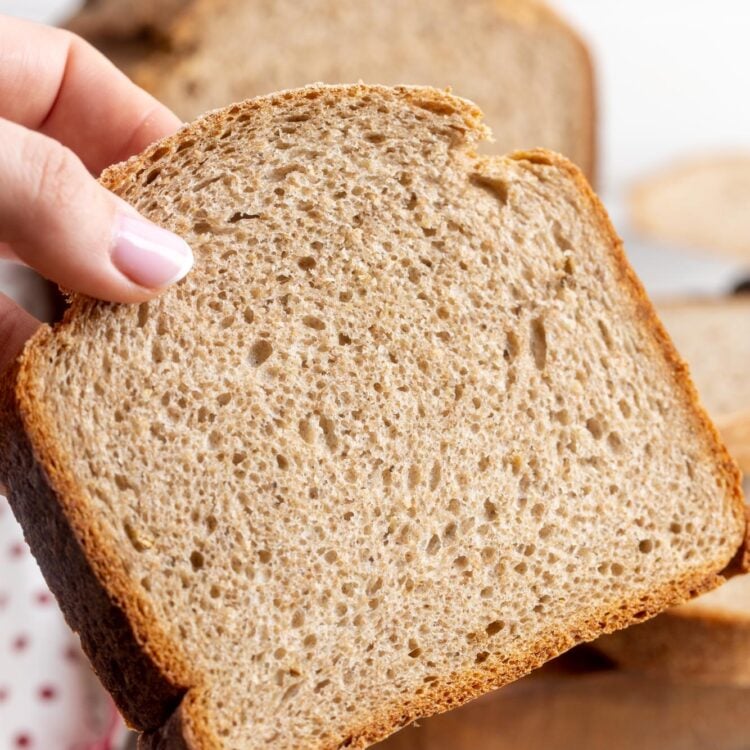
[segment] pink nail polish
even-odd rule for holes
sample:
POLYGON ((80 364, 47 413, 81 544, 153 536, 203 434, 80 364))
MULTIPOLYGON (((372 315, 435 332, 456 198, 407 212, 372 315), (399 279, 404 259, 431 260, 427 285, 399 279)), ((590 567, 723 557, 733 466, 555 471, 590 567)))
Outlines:
POLYGON ((113 248, 111 258, 115 267, 132 281, 145 288, 158 289, 171 285, 185 276, 193 265, 193 254, 188 244, 178 236, 142 218, 121 213, 117 219, 113 248))

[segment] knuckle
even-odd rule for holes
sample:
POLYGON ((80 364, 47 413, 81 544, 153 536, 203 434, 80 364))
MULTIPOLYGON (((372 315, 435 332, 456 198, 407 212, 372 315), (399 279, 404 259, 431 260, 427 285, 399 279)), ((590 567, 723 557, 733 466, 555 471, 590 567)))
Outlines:
POLYGON ((71 184, 72 173, 69 155, 63 147, 51 147, 42 150, 37 177, 37 201, 46 200, 51 197, 57 199, 68 191, 71 184))
POLYGON ((70 150, 51 141, 42 148, 36 148, 30 161, 34 164, 30 200, 33 207, 38 208, 52 204, 59 206, 67 204, 72 200, 76 190, 77 173, 75 158, 70 150))

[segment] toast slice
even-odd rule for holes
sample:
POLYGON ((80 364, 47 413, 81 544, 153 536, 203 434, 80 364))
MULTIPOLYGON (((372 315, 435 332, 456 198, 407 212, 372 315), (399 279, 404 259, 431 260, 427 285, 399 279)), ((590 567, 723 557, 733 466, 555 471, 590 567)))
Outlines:
POLYGON ((576 33, 539 1, 507 0, 412 0, 362 0, 356 3, 332 0, 266 2, 241 0, 204 0, 187 4, 169 31, 172 51, 156 53, 133 72, 135 79, 187 121, 208 110, 245 98, 320 81, 333 84, 362 81, 381 84, 421 84, 453 87, 482 106, 496 139, 492 152, 501 154, 511 150, 544 147, 566 154, 593 180, 596 160, 594 85, 591 63, 587 49, 576 33))
POLYGON ((103 175, 101 182, 151 218, 185 237, 197 253, 195 271, 157 300, 134 307, 75 297, 63 323, 32 338, 6 388, 1 453, 12 504, 52 588, 100 675, 147 748, 362 748, 418 717, 445 710, 516 678, 579 642, 640 620, 720 584, 744 542, 745 526, 738 472, 700 406, 689 378, 626 259, 605 213, 577 168, 560 156, 539 150, 501 158, 476 156, 475 147, 488 134, 474 105, 433 89, 354 85, 305 88, 251 100, 207 116, 103 175))
POLYGON ((680 353, 687 361, 702 401, 733 456, 743 471, 750 472, 750 362, 750 299, 743 296, 723 299, 666 302, 658 305, 659 314, 680 353))
POLYGON ((750 701, 750 691, 742 688, 687 685, 615 671, 604 671, 575 675, 548 673, 543 669, 509 687, 478 700, 456 711, 421 722, 419 727, 408 727, 378 746, 376 750, 538 750, 545 747, 557 750, 603 750, 738 750, 747 746, 747 706, 750 701))
POLYGON ((642 181, 634 187, 630 197, 631 216, 635 227, 645 235, 659 242, 698 249, 735 258, 746 264, 750 263, 750 216, 746 207, 750 204, 750 153, 737 153, 678 164, 642 181))

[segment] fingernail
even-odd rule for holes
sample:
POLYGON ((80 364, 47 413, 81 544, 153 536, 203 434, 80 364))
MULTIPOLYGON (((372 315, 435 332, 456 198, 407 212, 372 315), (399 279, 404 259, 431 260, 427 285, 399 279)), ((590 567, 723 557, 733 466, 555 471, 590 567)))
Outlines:
POLYGON ((133 282, 147 289, 158 289, 171 285, 185 276, 193 265, 193 254, 188 244, 178 236, 142 218, 121 213, 118 216, 111 259, 116 268, 133 282))

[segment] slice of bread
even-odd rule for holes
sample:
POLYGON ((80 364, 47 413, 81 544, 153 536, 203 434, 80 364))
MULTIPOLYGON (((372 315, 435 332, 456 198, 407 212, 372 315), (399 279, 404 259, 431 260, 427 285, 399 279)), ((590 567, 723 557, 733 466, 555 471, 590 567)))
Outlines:
POLYGON ((579 171, 562 157, 540 150, 501 158, 476 156, 475 146, 486 134, 474 105, 432 89, 354 85, 283 92, 216 111, 103 175, 102 182, 153 220, 184 236, 196 251, 196 267, 187 278, 152 302, 126 307, 75 297, 62 325, 42 329, 27 347, 5 390, 0 452, 11 501, 52 588, 100 675, 147 748, 361 748, 422 715, 447 709, 518 677, 576 643, 644 618, 719 584, 744 544, 745 524, 737 470, 696 399, 694 388, 626 259, 604 211, 579 171))
POLYGON ((750 472, 750 346, 750 298, 738 297, 715 300, 666 302, 657 306, 659 314, 680 353, 687 361, 702 401, 714 422, 718 427, 731 453, 744 471, 750 472))
POLYGON ((596 647, 618 664, 629 669, 656 675, 667 675, 684 683, 750 686, 750 576, 744 575, 732 579, 720 588, 684 605, 674 608, 652 620, 619 633, 603 637, 596 642, 596 647))
MULTIPOLYGON (((495 133, 494 153, 539 147, 549 148, 569 156, 593 180, 596 160, 594 86, 590 57, 580 38, 550 10, 535 0, 444 0, 364 0, 354 3, 341 0, 280 1, 246 0, 177 1, 180 9, 155 25, 172 50, 155 53, 138 68, 123 60, 121 47, 114 48, 117 59, 135 79, 186 120, 236 100, 319 81, 335 83, 363 81, 381 84, 421 84, 452 87, 479 103, 495 133)), ((102 45, 100 39, 109 39, 115 19, 122 19, 120 32, 154 18, 153 4, 139 3, 126 15, 122 0, 104 0, 70 26, 102 45)))
POLYGON ((750 212, 746 209, 750 203, 750 153, 712 157, 675 166, 641 182, 633 189, 630 199, 632 221, 637 230, 657 241, 725 255, 750 264, 750 212))
POLYGON ((742 750, 748 747, 747 709, 750 702, 750 691, 742 688, 686 685, 614 671, 573 676, 561 674, 532 675, 507 688, 475 701, 456 711, 421 722, 419 727, 408 727, 378 746, 376 750, 538 750, 542 748, 562 750, 742 750))

